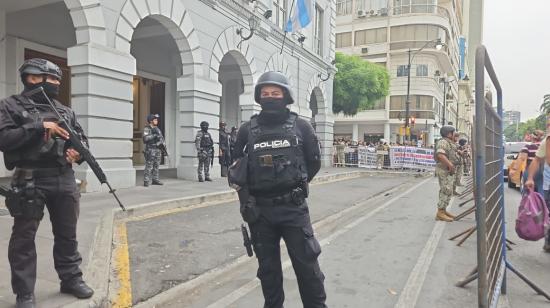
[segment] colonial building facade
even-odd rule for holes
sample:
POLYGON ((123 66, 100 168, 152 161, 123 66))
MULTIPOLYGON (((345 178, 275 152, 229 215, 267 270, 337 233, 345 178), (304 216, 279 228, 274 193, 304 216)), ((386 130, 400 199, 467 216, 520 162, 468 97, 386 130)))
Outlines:
MULTIPOLYGON (((90 139, 90 146, 114 187, 130 187, 136 184, 136 170, 143 167, 142 133, 147 113, 161 114, 161 128, 166 136, 170 157, 164 163, 165 168, 177 168, 178 178, 195 179, 197 162, 194 137, 201 121, 208 121, 216 140, 218 123, 223 120, 230 126, 238 126, 260 110, 253 97, 254 83, 262 73, 269 70, 281 71, 289 77, 296 101, 290 108, 311 120, 321 141, 324 164, 329 164, 333 130, 332 107, 332 80, 334 73, 331 62, 334 58, 335 2, 327 0, 316 1, 311 24, 299 33, 284 33, 283 26, 294 9, 292 0, 64 0, 9 0, 0 2, 0 98, 22 91, 17 70, 24 60, 33 57, 44 57, 60 65, 65 73, 60 100, 73 108, 90 139)), ((101 188, 87 165, 77 166, 77 178, 88 180, 87 190, 93 191, 101 188)), ((0 176, 9 176, 1 161, 0 176)))
MULTIPOLYGON (((439 126, 451 122, 464 134, 469 134, 473 109, 471 104, 473 79, 469 82, 468 51, 470 33, 481 33, 481 23, 470 23, 470 10, 479 9, 478 4, 471 8, 469 0, 337 0, 337 11, 336 50, 348 54, 358 55, 364 59, 386 67, 390 76, 389 95, 372 106, 370 110, 361 111, 355 117, 336 116, 334 132, 337 137, 350 137, 356 141, 376 142, 382 138, 394 142, 401 142, 405 140, 421 140, 422 144, 433 145, 435 139, 439 138, 439 126), (410 85, 409 106, 410 133, 407 138, 404 128, 407 116, 406 105, 408 84, 410 85), (408 78, 409 52, 410 54, 410 84, 408 78)), ((480 42, 473 40, 474 50, 480 42)))

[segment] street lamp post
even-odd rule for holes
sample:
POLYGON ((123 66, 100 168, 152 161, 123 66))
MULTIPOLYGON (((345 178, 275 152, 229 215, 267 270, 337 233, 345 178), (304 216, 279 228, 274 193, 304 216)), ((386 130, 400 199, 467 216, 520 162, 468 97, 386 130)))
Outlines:
POLYGON ((405 118, 405 135, 407 136, 407 140, 409 140, 409 135, 407 132, 409 126, 410 116, 410 85, 411 65, 413 60, 415 56, 419 53, 431 43, 435 43, 436 50, 440 50, 443 46, 443 44, 440 38, 439 38, 429 41, 421 48, 413 53, 409 47, 408 54, 407 77, 407 86, 405 118))
MULTIPOLYGON (((446 78, 442 78, 443 81, 442 82, 444 86, 443 93, 443 104, 444 106, 442 118, 442 125, 446 125, 446 121, 447 105, 446 96, 447 98, 447 88, 451 82, 455 82, 457 81, 456 78, 452 80, 447 80, 446 78)), ((458 112, 458 107, 457 108, 457 114, 458 112)), ((458 102, 457 101, 457 106, 458 106, 458 102)))

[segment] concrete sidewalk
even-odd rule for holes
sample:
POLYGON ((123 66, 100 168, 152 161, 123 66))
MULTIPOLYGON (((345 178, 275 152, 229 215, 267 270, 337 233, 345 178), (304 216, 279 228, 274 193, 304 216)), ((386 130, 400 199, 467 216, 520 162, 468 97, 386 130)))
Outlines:
MULTIPOLYGON (((227 179, 223 178, 203 183, 173 179, 164 180, 165 186, 153 186, 146 188, 141 186, 118 190, 117 194, 126 207, 130 208, 149 203, 195 196, 210 193, 219 193, 232 191, 227 184, 227 179)), ((35 294, 40 307, 57 307, 67 305, 76 301, 73 297, 59 294, 59 280, 54 269, 52 253, 53 241, 53 236, 48 214, 46 213, 36 237, 36 242, 38 258, 38 275, 35 294)), ((82 194, 80 216, 77 234, 80 252, 83 258, 82 268, 85 280, 88 274, 86 271, 97 228, 106 213, 117 207, 117 203, 109 193, 98 193, 82 194)), ((5 257, 0 264, 0 289, 0 308, 13 307, 16 299, 11 290, 9 264, 7 260, 7 249, 11 232, 12 218, 4 212, 3 199, 0 206, 0 254, 5 257)), ((365 170, 353 168, 325 168, 320 171, 317 177, 329 176, 341 173, 360 172, 365 170)), ((142 183, 141 177, 136 183, 142 183)))

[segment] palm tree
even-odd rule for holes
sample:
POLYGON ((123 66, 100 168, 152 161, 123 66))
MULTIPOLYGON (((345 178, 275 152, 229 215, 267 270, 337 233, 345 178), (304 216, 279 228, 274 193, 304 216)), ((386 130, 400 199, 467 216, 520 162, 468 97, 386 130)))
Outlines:
POLYGON ((542 103, 542 105, 540 105, 540 110, 543 114, 539 116, 543 116, 546 115, 546 134, 549 134, 550 132, 550 94, 545 94, 542 103))

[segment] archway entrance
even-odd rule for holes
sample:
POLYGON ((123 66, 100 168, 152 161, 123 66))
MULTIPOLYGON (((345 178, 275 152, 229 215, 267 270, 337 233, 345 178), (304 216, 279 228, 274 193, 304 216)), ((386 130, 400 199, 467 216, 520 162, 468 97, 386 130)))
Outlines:
POLYGON ((226 122, 229 129, 234 126, 238 128, 243 120, 240 105, 240 97, 245 91, 244 86, 243 73, 238 59, 242 61, 242 56, 237 52, 232 52, 230 51, 224 55, 220 64, 220 67, 218 75, 218 80, 222 85, 222 95, 220 103, 220 121, 226 122))
MULTIPOLYGON (((0 1, 0 97, 3 98, 17 93, 21 93, 24 87, 17 71, 24 61, 31 58, 44 58, 56 64, 62 69, 63 77, 60 89, 59 101, 68 106, 72 106, 76 111, 86 107, 81 100, 77 102, 72 99, 71 86, 71 72, 68 62, 67 49, 77 44, 74 24, 68 9, 63 1, 19 1, 11 0, 9 1, 0 1)), ((4 167, 3 158, 0 156, 0 177, 11 175, 4 167)))
POLYGON ((309 100, 309 107, 311 111, 311 123, 316 132, 318 132, 318 121, 317 117, 320 113, 320 107, 324 106, 324 99, 323 94, 320 88, 319 87, 315 87, 311 92, 311 94, 309 100))
MULTIPOLYGON (((144 158, 143 129, 147 125, 146 116, 151 113, 160 115, 159 127, 165 137, 170 155, 175 158, 176 144, 175 140, 177 115, 176 79, 182 74, 182 62, 178 47, 171 33, 158 19, 166 19, 161 16, 150 16, 142 20, 137 26, 133 34, 131 44, 131 53, 136 60, 137 72, 133 80, 133 166, 144 166, 144 158)), ((169 166, 163 159, 162 164, 168 167, 175 167, 176 162, 172 161, 169 166)))

